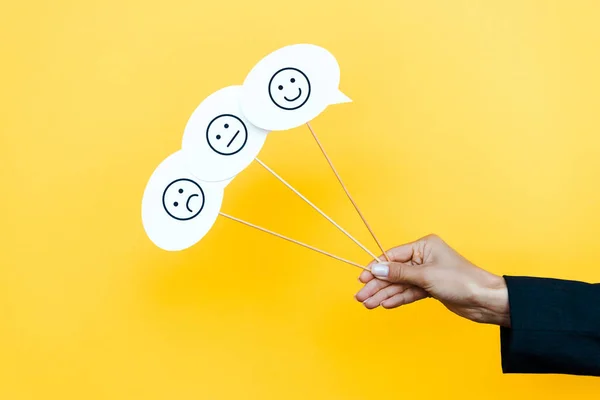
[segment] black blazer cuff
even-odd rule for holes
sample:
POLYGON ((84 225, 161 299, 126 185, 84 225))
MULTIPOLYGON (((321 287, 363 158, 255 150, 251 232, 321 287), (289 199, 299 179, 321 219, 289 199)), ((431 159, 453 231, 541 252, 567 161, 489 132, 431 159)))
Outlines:
POLYGON ((502 370, 506 373, 559 373, 583 375, 600 375, 600 286, 579 282, 537 278, 505 276, 508 290, 511 318, 511 328, 501 328, 502 370))

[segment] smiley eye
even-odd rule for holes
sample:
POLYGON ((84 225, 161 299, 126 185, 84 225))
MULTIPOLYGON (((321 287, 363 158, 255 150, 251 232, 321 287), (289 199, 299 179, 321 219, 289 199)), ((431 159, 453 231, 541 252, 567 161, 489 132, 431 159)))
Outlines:
POLYGON ((225 123, 224 128, 228 129, 226 128, 229 128, 229 126, 230 125, 226 124, 225 123))
POLYGON ((283 86, 281 85, 279 85, 278 88, 279 90, 283 90, 283 86))
POLYGON ((217 135, 216 138, 218 140, 222 137, 219 135, 217 135))
POLYGON ((291 78, 290 81, 292 83, 296 82, 295 81, 295 78, 291 78))
POLYGON ((178 202, 174 202, 173 204, 176 208, 179 204, 178 202))
POLYGON ((180 194, 183 193, 183 189, 180 188, 178 191, 180 194))

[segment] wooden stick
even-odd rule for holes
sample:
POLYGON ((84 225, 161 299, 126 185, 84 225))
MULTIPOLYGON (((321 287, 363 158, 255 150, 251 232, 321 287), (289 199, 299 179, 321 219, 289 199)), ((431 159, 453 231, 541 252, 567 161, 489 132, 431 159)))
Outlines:
POLYGON ((367 228, 388 262, 391 261, 387 254, 368 223, 354 200, 347 189, 329 157, 328 156, 325 150, 311 126, 308 121, 306 124, 324 156, 331 168, 340 184, 360 217, 367 228))
POLYGON ((327 256, 342 262, 355 266, 364 270, 368 270, 368 268, 364 266, 334 255, 309 245, 287 237, 259 226, 253 224, 229 215, 221 212, 219 214, 224 217, 264 232, 285 240, 327 256))
POLYGON ((293 187, 270 168, 267 165, 257 158, 254 159, 276 178, 291 190, 308 204, 331 223, 348 237, 372 257, 376 259, 379 263, 380 262, 379 258, 373 253, 369 250, 339 225, 309 200, 293 187))

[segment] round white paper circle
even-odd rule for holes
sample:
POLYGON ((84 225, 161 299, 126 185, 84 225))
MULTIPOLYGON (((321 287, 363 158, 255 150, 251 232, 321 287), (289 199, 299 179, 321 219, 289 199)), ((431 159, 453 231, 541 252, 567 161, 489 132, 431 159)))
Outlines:
POLYGON ((240 106, 241 86, 231 86, 222 89, 208 96, 194 111, 185 128, 182 144, 182 150, 185 162, 193 174, 201 180, 214 182, 227 180, 235 176, 249 165, 259 153, 266 139, 268 132, 251 124, 242 113, 240 106))
POLYGON ((270 131, 290 129, 299 126, 312 120, 322 112, 331 104, 336 104, 352 101, 339 90, 340 74, 339 66, 334 56, 325 49, 316 45, 304 44, 297 44, 278 49, 261 60, 250 72, 244 81, 241 100, 242 111, 252 124, 270 131))
POLYGON ((168 157, 159 165, 151 176, 146 186, 142 201, 142 221, 145 231, 152 242, 161 249, 172 251, 182 250, 191 246, 200 241, 211 228, 218 217, 222 202, 224 185, 229 182, 217 183, 203 182, 189 172, 184 163, 181 150, 168 157))

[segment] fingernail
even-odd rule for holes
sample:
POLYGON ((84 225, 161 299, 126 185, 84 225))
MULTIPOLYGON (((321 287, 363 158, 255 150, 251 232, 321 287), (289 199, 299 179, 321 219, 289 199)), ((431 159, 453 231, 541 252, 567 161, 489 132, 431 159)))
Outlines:
POLYGON ((389 272, 389 266, 385 264, 376 264, 372 266, 371 271, 375 276, 380 277, 387 277, 389 272))

